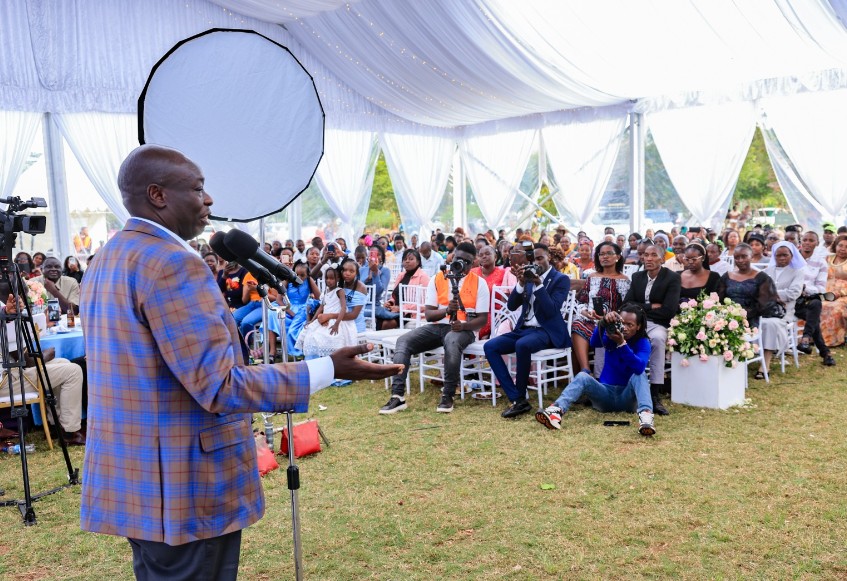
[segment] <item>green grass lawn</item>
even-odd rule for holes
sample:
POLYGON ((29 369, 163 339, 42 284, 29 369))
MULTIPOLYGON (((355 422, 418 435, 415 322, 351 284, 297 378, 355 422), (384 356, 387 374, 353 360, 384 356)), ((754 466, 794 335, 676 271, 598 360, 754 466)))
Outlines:
MULTIPOLYGON (((780 374, 776 365, 772 384, 751 381, 747 405, 721 412, 670 405, 672 416, 657 419, 658 435, 647 439, 637 434, 634 414, 601 414, 580 405, 565 416, 562 431, 547 431, 529 415, 515 421, 504 421, 489 403, 467 399, 450 414, 436 414, 437 389, 411 394, 410 410, 383 418, 375 412, 388 398, 381 382, 326 389, 315 396, 309 416, 318 417, 332 445, 320 454, 300 460, 303 557, 308 579, 368 579, 733 578, 847 578, 847 446, 844 429, 847 406, 847 350, 835 349, 838 367, 822 368, 819 358, 803 357, 803 367, 780 374), (633 419, 630 427, 603 427, 603 419, 633 419)), ((70 579, 117 580, 131 578, 130 549, 124 539, 80 532, 78 522, 80 490, 76 486, 35 503, 38 525, 25 528, 15 507, 0 508, 0 579, 70 579)), ((264 478, 267 516, 244 532, 240 576, 244 579, 293 579, 290 503, 283 467, 264 478)), ((29 457, 34 490, 44 490, 63 482, 64 467, 59 450, 48 452, 41 433, 34 435, 40 449, 29 457)), ((0 485, 10 497, 21 497, 19 459, 13 455, 0 457, 0 485)), ((71 450, 75 462, 81 465, 82 449, 71 450)))

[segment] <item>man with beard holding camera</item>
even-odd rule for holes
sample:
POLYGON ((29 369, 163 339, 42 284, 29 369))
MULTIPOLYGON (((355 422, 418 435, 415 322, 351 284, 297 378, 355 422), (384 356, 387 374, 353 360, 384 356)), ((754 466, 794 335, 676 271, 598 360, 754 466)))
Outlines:
POLYGON ((519 280, 509 296, 507 308, 513 312, 520 307, 521 311, 515 330, 487 341, 483 347, 489 363, 511 404, 501 415, 505 418, 513 418, 533 410, 526 397, 532 354, 547 348, 569 348, 572 342, 560 310, 570 291, 570 278, 553 269, 549 261, 549 251, 547 245, 527 242, 520 243, 530 264, 513 266, 512 271, 519 280), (502 356, 510 353, 516 353, 517 366, 514 382, 502 356))
POLYGON ((570 406, 584 394, 588 396, 594 408, 601 412, 628 412, 637 411, 639 419, 639 433, 646 436, 655 435, 652 400, 646 371, 651 351, 650 342, 646 332, 647 320, 643 309, 638 305, 626 304, 618 312, 608 312, 594 330, 589 344, 594 348, 605 347, 605 363, 598 382, 587 371, 580 372, 552 405, 536 413, 536 419, 549 429, 561 429, 561 419, 570 406))
POLYGON ((407 408, 405 397, 405 383, 412 356, 444 346, 444 383, 441 400, 436 408, 436 412, 447 413, 453 412, 453 400, 460 377, 460 368, 463 351, 468 345, 476 340, 477 332, 487 323, 490 298, 487 283, 471 271, 477 250, 471 242, 462 242, 455 249, 451 263, 432 278, 427 289, 425 314, 428 324, 409 331, 398 338, 392 362, 404 364, 403 371, 392 378, 392 398, 379 410, 380 414, 393 414, 407 408), (458 286, 459 298, 454 297, 454 284, 458 286))

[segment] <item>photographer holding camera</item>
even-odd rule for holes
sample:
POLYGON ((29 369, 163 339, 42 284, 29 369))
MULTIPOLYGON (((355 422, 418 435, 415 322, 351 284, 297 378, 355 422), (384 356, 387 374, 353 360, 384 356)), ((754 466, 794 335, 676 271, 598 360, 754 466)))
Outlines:
POLYGON ((444 383, 441 400, 436 408, 436 412, 447 413, 453 412, 453 399, 459 383, 462 354, 465 348, 476 340, 477 332, 487 323, 490 298, 487 283, 474 273, 470 272, 476 255, 476 248, 471 242, 462 242, 456 247, 451 264, 431 279, 427 288, 425 314, 428 324, 416 328, 400 336, 397 341, 393 361, 404 365, 403 371, 392 378, 392 394, 387 404, 379 410, 379 414, 393 414, 407 408, 405 397, 405 384, 412 356, 444 346, 444 383), (458 298, 453 292, 458 289, 458 298))
POLYGON ((547 348, 570 348, 571 340, 561 310, 570 290, 570 278, 553 269, 549 261, 549 248, 545 245, 524 241, 518 245, 525 253, 527 264, 513 264, 512 271, 518 280, 508 299, 507 308, 513 311, 522 308, 515 330, 487 341, 483 347, 489 363, 511 404, 501 415, 505 418, 513 418, 528 412, 533 409, 525 397, 531 364, 530 358, 532 354, 547 348), (502 355, 516 353, 517 368, 514 382, 502 357, 502 355))
POLYGON ((646 372, 650 356, 650 342, 646 332, 647 321, 644 310, 636 304, 625 304, 619 312, 611 311, 605 315, 593 332, 590 342, 592 347, 605 349, 605 364, 598 382, 587 371, 580 372, 552 405, 536 413, 536 419, 549 429, 561 429, 561 419, 570 406, 584 394, 588 396, 596 410, 602 412, 637 411, 639 419, 639 433, 646 436, 655 434, 652 397, 646 372))

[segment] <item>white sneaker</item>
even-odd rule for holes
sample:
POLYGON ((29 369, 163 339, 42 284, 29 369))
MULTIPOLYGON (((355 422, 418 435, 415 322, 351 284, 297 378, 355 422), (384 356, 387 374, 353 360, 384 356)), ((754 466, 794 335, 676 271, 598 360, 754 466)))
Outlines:
POLYGON ((544 425, 549 429, 554 429, 561 430, 561 422, 563 411, 558 407, 554 405, 550 405, 546 409, 537 411, 535 416, 538 422, 544 425))
POLYGON ((653 436, 656 432, 654 425, 654 414, 646 409, 638 413, 640 423, 639 430, 639 434, 646 436, 653 436))

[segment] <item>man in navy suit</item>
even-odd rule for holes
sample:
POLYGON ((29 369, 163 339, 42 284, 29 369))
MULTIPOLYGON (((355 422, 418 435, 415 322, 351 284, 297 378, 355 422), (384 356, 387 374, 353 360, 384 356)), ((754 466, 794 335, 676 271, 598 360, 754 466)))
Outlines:
POLYGON ((547 244, 535 244, 533 251, 535 269, 513 266, 513 271, 519 282, 510 294, 507 306, 512 312, 521 307, 521 313, 514 330, 489 340, 484 345, 485 354, 494 373, 512 404, 501 415, 505 418, 513 418, 533 410, 526 398, 526 393, 531 364, 530 358, 533 353, 550 348, 571 348, 571 341, 566 324, 560 312, 570 290, 570 278, 551 268, 547 244), (511 376, 502 355, 515 353, 517 361, 515 381, 511 376))

